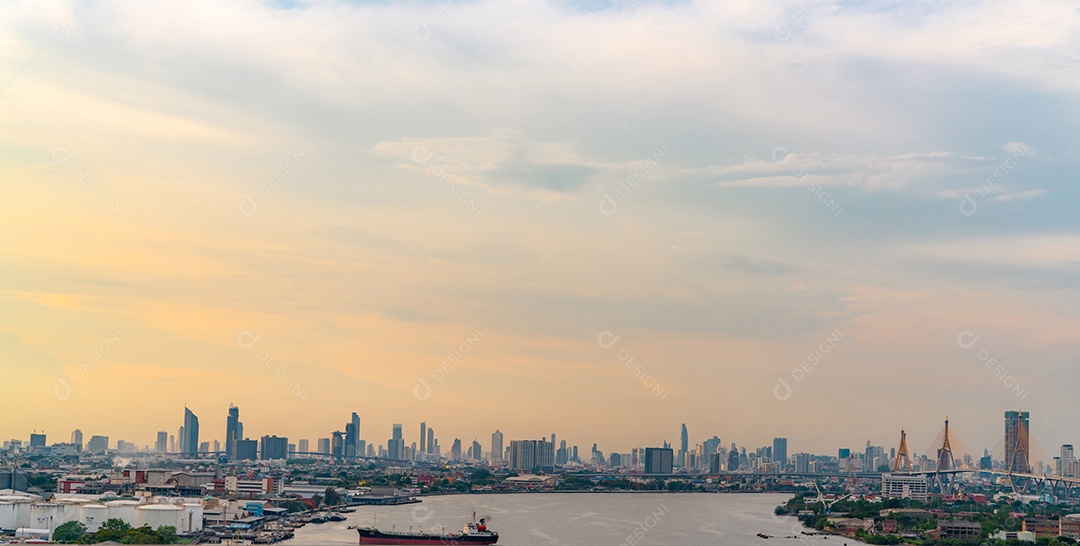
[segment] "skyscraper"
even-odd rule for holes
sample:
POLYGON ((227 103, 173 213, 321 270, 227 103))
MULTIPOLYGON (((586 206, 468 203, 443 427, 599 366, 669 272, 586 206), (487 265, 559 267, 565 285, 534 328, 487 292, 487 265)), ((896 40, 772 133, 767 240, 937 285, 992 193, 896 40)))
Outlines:
POLYGON ((81 451, 83 447, 83 432, 79 429, 77 429, 72 432, 71 439, 71 443, 75 445, 77 450, 81 451))
POLYGON ((685 456, 688 451, 689 447, 688 431, 685 423, 683 423, 681 427, 680 442, 680 449, 678 455, 677 463, 682 466, 685 456))
POLYGON ((345 429, 344 444, 343 448, 345 457, 350 458, 357 456, 356 449, 356 436, 357 434, 356 427, 351 421, 346 424, 345 429))
POLYGON ((779 463, 781 472, 785 471, 788 461, 787 438, 778 437, 773 439, 772 457, 773 461, 779 463))
POLYGON ((510 445, 510 458, 509 465, 511 470, 527 472, 552 472, 555 464, 554 445, 544 439, 539 440, 511 440, 510 445))
POLYGON ((646 474, 669 474, 673 472, 673 456, 672 449, 668 448, 656 448, 650 447, 645 449, 644 466, 644 470, 646 474))
POLYGON ((1058 476, 1065 477, 1073 477, 1073 465, 1076 461, 1074 454, 1074 449, 1072 444, 1063 444, 1060 449, 1059 467, 1057 472, 1058 476))
POLYGON ((239 408, 230 404, 228 411, 225 444, 225 449, 226 455, 230 458, 235 458, 235 441, 243 438, 241 434, 239 416, 239 408))
POLYGON ((260 459, 265 460, 283 460, 287 459, 288 445, 288 438, 273 436, 263 436, 261 439, 261 446, 260 459))
POLYGON ((191 410, 185 406, 184 422, 183 433, 181 437, 180 453, 190 455, 194 455, 198 454, 199 442, 199 424, 197 416, 191 410))
POLYGON ((503 453, 503 435, 500 430, 497 429, 492 435, 491 439, 490 458, 492 463, 496 463, 500 461, 503 453))
POLYGON ((427 453, 426 446, 427 432, 426 422, 421 421, 420 426, 420 431, 419 440, 417 446, 418 449, 421 454, 427 453))
POLYGON ((341 460, 345 457, 344 442, 344 434, 340 431, 334 431, 332 434, 331 449, 332 455, 335 460, 341 460))
POLYGON ((1031 473, 1029 457, 1029 412, 1007 411, 1005 415, 1005 466, 1007 471, 1022 473, 1031 473))
POLYGON ((435 454, 435 443, 434 428, 428 428, 427 435, 427 453, 435 454))
POLYGON ((392 436, 387 445, 387 458, 397 460, 404 459, 404 441, 402 433, 402 424, 393 424, 392 431, 392 436))
POLYGON ((169 434, 165 431, 159 431, 156 436, 155 449, 156 452, 163 453, 168 451, 168 440, 169 434))
POLYGON ((297 451, 305 455, 310 452, 310 447, 308 439, 299 439, 298 442, 298 447, 297 451))
POLYGON ((352 412, 350 420, 345 427, 345 434, 343 450, 345 457, 352 458, 365 455, 363 454, 360 443, 360 429, 361 425, 359 416, 356 412, 352 412))

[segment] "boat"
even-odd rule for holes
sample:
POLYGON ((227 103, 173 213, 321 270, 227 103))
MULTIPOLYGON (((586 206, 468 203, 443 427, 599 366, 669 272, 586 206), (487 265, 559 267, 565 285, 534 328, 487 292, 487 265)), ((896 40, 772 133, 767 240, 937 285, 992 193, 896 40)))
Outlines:
POLYGON ((426 533, 422 531, 416 532, 411 531, 405 532, 378 530, 374 525, 370 527, 353 527, 359 532, 359 544, 408 545, 449 544, 472 545, 492 545, 497 543, 499 536, 497 532, 488 530, 484 517, 477 522, 474 512, 472 522, 467 522, 461 532, 441 533, 426 533))

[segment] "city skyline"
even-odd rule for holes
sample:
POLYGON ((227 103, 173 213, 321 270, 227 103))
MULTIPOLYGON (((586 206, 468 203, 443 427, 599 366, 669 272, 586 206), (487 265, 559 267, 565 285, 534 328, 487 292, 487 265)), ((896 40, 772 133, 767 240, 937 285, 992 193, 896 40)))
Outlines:
POLYGON ((0 4, 0 179, 4 180, 0 332, 0 372, 9 386, 0 438, 22 438, 35 429, 66 437, 75 429, 152 446, 163 429, 180 444, 178 409, 186 405, 200 418, 199 439, 227 442, 223 424, 229 402, 244 409, 245 436, 327 437, 359 410, 365 438, 385 439, 400 422, 408 439, 423 421, 443 440, 484 441, 497 427, 510 439, 558 436, 625 449, 640 442, 681 444, 680 422, 696 444, 712 436, 760 447, 785 436, 792 452, 894 444, 904 427, 914 451, 930 448, 945 414, 972 449, 998 443, 1003 411, 1028 411, 1033 435, 1052 445, 1080 441, 1076 402, 1080 287, 1080 187, 1073 181, 1080 162, 1080 85, 1072 61, 1080 15, 1072 6, 1038 1, 1035 8, 981 3, 801 4, 788 2, 472 3, 399 5, 302 2, 281 10, 250 2, 232 8, 155 0, 128 6, 45 1, 42 8, 22 2, 0 4))
MULTIPOLYGON (((1062 459, 1071 459, 1072 443, 1048 447, 1041 445, 1037 436, 1030 435, 1029 412, 1004 411, 1004 433, 993 446, 973 448, 949 428, 949 417, 945 418, 944 429, 945 437, 959 446, 952 448, 952 455, 957 460, 977 461, 988 451, 1007 467, 1013 467, 1018 472, 1031 471, 1037 462, 1053 469, 1059 451, 1062 459), (1023 459, 1013 463, 1011 453, 1019 453, 1016 448, 1023 445, 1023 459), (1018 430, 1017 418, 1023 415, 1023 427, 1018 430)), ((421 435, 414 441, 404 435, 404 423, 390 424, 390 436, 382 439, 357 436, 350 442, 346 433, 338 431, 320 433, 304 437, 289 436, 281 437, 282 444, 274 453, 285 453, 285 441, 291 440, 290 445, 317 443, 317 449, 309 452, 339 456, 346 459, 355 457, 364 458, 410 459, 423 454, 436 454, 435 450, 427 449, 421 439, 438 447, 443 445, 434 434, 434 428, 421 421, 421 435), (336 455, 338 448, 336 436, 341 438, 340 455, 336 455), (349 450, 350 445, 355 445, 358 450, 349 450), (406 450, 414 455, 405 457, 406 450)), ((805 454, 816 457, 830 457, 830 450, 820 452, 803 449, 789 450, 787 437, 773 437, 770 443, 761 444, 726 441, 717 436, 699 440, 689 437, 687 426, 684 422, 679 429, 679 448, 672 447, 675 467, 683 466, 685 453, 694 453, 706 459, 696 464, 709 466, 710 445, 717 452, 729 442, 733 449, 738 444, 744 456, 752 449, 769 460, 799 464, 796 456, 805 454)), ((942 457, 940 449, 944 440, 941 431, 927 449, 920 451, 907 448, 907 430, 900 429, 899 447, 886 441, 875 444, 868 436, 866 442, 867 460, 875 459, 870 454, 871 448, 879 450, 882 461, 892 466, 901 454, 909 455, 908 461, 926 458, 942 457)), ((666 440, 656 441, 649 440, 638 442, 629 447, 600 446, 598 451, 609 454, 629 453, 634 450, 660 446, 667 448, 675 444, 666 440)), ((463 458, 462 442, 470 442, 469 453, 484 435, 472 437, 453 437, 453 456, 449 449, 441 453, 441 457, 463 458)), ((177 436, 179 442, 176 449, 168 449, 170 453, 183 454, 188 452, 183 446, 186 424, 193 418, 198 432, 198 419, 189 408, 184 407, 184 423, 177 436)), ((213 438, 201 442, 196 452, 205 453, 211 441, 216 447, 212 451, 233 458, 233 453, 226 448, 227 444, 213 438)), ((243 431, 243 424, 238 422, 239 408, 230 403, 226 420, 226 436, 238 424, 243 431)), ((235 440, 249 442, 250 450, 257 444, 261 455, 263 442, 268 438, 279 439, 278 434, 263 434, 261 438, 241 436, 235 440)), ((859 444, 836 444, 830 449, 834 453, 860 453, 859 444)), ((592 439, 574 439, 571 447, 564 438, 559 451, 571 448, 585 447, 592 439)), ((503 445, 504 433, 498 427, 491 433, 489 446, 503 445)), ((31 433, 29 445, 45 446, 45 431, 31 433)), ((497 453, 484 448, 484 457, 476 457, 494 462, 505 457, 501 451, 497 453)), ((165 452, 157 446, 163 446, 165 431, 158 431, 152 451, 165 452)), ((115 436, 110 440, 141 450, 139 442, 129 442, 115 436)), ((550 440, 545 434, 538 439, 555 447, 557 433, 550 433, 550 440)), ((352 412, 347 429, 361 420, 357 412, 352 412)), ((507 441, 536 441, 536 437, 513 437, 507 441)), ((80 428, 71 433, 72 442, 83 434, 80 428)), ((193 441, 200 441, 206 436, 201 436, 193 441)), ((144 448, 149 449, 151 444, 143 444, 144 448)), ((310 450, 298 449, 302 454, 310 450)), ((597 443, 593 442, 593 448, 597 449, 597 443)))

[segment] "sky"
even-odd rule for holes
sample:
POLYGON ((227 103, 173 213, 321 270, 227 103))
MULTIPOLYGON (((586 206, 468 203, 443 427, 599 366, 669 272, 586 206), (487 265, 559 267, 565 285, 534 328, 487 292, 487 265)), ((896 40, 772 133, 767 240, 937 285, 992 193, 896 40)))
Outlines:
POLYGON ((148 445, 159 429, 177 433, 186 404, 201 418, 201 438, 223 440, 228 404, 239 405, 246 435, 317 439, 342 428, 353 410, 361 414, 363 439, 384 445, 393 423, 402 423, 409 444, 425 420, 447 450, 455 437, 486 443, 497 427, 511 440, 557 435, 572 445, 618 452, 677 440, 683 422, 693 445, 713 436, 753 448, 787 436, 790 452, 835 453, 836 447, 895 446, 904 427, 914 452, 930 452, 947 414, 957 437, 976 454, 1001 442, 1004 410, 1031 411, 1031 434, 1047 454, 1080 437, 1074 393, 1080 389, 1080 219, 1080 132, 1080 10, 1065 1, 964 1, 498 2, 133 2, 0 0, 0 383, 6 391, 0 438, 27 438, 33 429, 65 442, 73 429, 148 445))

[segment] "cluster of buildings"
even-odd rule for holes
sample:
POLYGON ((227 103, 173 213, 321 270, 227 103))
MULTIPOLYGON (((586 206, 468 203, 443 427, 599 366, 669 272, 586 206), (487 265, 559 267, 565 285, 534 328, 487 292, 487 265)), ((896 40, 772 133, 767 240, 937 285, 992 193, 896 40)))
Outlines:
MULTIPOLYGON (((225 417, 224 443, 201 438, 199 416, 185 406, 182 424, 174 435, 159 430, 153 449, 121 440, 111 446, 109 437, 94 435, 85 442, 82 430, 73 431, 70 442, 47 445, 44 433, 33 432, 27 445, 18 439, 3 443, 8 452, 26 452, 75 457, 81 454, 132 453, 146 452, 168 454, 185 459, 213 459, 224 461, 286 460, 300 458, 323 458, 340 462, 371 459, 436 463, 449 461, 509 468, 515 472, 550 473, 557 467, 584 467, 599 470, 624 470, 658 474, 682 473, 695 474, 714 473, 801 474, 910 471, 932 471, 945 464, 950 468, 1011 469, 1019 473, 1045 473, 1063 477, 1080 477, 1080 467, 1071 444, 1062 445, 1060 455, 1048 466, 1040 460, 1032 467, 1027 412, 1010 411, 1005 413, 1005 456, 994 461, 988 451, 977 461, 965 453, 954 461, 950 452, 933 455, 908 453, 903 434, 900 447, 887 449, 868 441, 860 452, 842 446, 835 455, 817 455, 805 452, 789 453, 787 438, 775 437, 771 444, 752 449, 732 443, 725 445, 717 435, 691 446, 686 424, 682 424, 678 449, 665 442, 659 447, 636 447, 625 453, 604 453, 594 443, 587 454, 551 433, 550 438, 507 440, 499 429, 494 431, 485 446, 475 439, 467 444, 455 437, 447 450, 439 441, 434 427, 419 422, 419 436, 407 443, 402 424, 392 424, 390 437, 383 444, 362 439, 360 414, 353 412, 342 428, 320 438, 294 440, 273 434, 250 439, 245 434, 239 408, 231 404, 225 417)), ((915 484, 896 485, 911 490, 915 484)))

